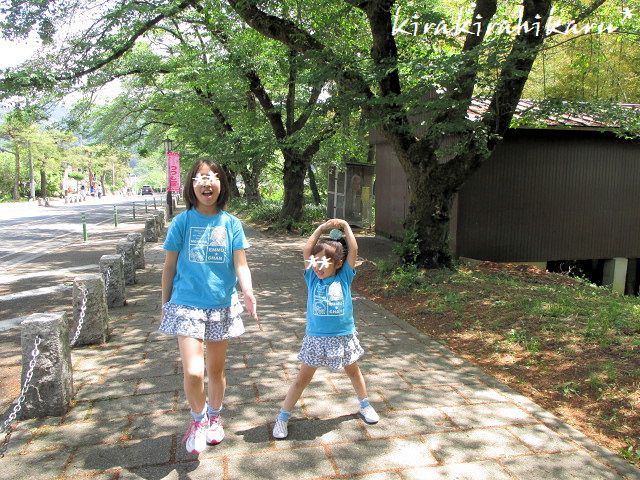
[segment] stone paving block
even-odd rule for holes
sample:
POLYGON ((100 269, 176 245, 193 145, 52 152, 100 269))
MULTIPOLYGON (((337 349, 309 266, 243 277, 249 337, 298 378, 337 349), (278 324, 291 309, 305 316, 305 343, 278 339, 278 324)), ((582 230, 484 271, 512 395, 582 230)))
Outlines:
MULTIPOLYGON (((285 449, 312 446, 322 444, 351 443, 369 440, 367 429, 369 428, 361 419, 351 415, 344 415, 344 416, 322 420, 320 419, 296 418, 294 415, 289 422, 289 436, 285 439, 279 440, 275 440, 275 447, 279 449, 285 449)), ((270 435, 272 433, 273 423, 273 418, 268 426, 270 435)))
POLYGON ((367 431, 372 438, 383 438, 391 436, 404 435, 415 435, 446 431, 455 428, 455 425, 438 409, 431 407, 424 407, 419 409, 399 411, 386 411, 380 408, 378 412, 381 417, 381 421, 374 425, 367 425, 367 431))
POLYGON ((522 423, 532 423, 536 420, 521 409, 514 405, 509 403, 495 403, 491 404, 486 404, 468 405, 460 407, 443 407, 441 410, 445 413, 461 428, 471 428, 508 425, 522 423))
POLYGON ((26 451, 30 453, 50 449, 61 449, 90 444, 103 443, 114 443, 118 442, 126 431, 128 424, 126 419, 114 420, 116 421, 105 422, 101 420, 96 420, 81 422, 75 422, 53 427, 40 427, 35 433, 35 438, 28 446, 26 451))
POLYGON ((357 476, 358 480, 400 480, 402 477, 398 473, 390 472, 382 472, 384 473, 365 474, 367 475, 357 476))
POLYGON ((124 470, 120 473, 119 480, 161 479, 166 480, 181 480, 185 479, 194 480, 205 480, 222 479, 224 476, 224 466, 222 460, 209 460, 205 462, 195 462, 172 464, 154 467, 147 467, 124 470))
POLYGON ((505 428, 510 432, 515 435, 524 443, 536 452, 546 452, 550 453, 564 451, 574 450, 578 447, 576 445, 547 427, 541 424, 518 426, 510 426, 505 428))
POLYGON ((94 383, 87 383, 80 387, 75 396, 75 401, 86 401, 120 397, 133 395, 136 389, 136 381, 123 381, 119 382, 115 381, 110 381, 112 382, 102 384, 94 383))
POLYGON ((183 392, 183 375, 172 374, 163 376, 144 378, 137 382, 137 387, 135 391, 135 395, 142 395, 154 393, 171 392, 183 392))
POLYGON ((62 424, 70 424, 68 423, 87 421, 91 419, 92 411, 92 402, 78 402, 72 405, 72 407, 62 419, 62 424))
POLYGON ((379 393, 385 400, 390 409, 397 410, 409 410, 417 408, 422 408, 426 406, 438 407, 451 406, 460 406, 466 404, 465 399, 454 390, 452 386, 442 385, 444 386, 416 388, 405 390, 392 389, 390 388, 384 389, 376 388, 375 391, 379 393))
MULTIPOLYGON (((398 391, 398 386, 403 384, 399 376, 394 372, 390 373, 378 375, 365 375, 363 372, 364 379, 368 390, 376 389, 384 391, 398 391)), ((348 376, 342 372, 329 376, 329 383, 334 386, 338 393, 349 393, 354 392, 352 384, 348 376)))
POLYGON ((49 480, 61 476, 63 469, 69 458, 71 452, 67 450, 58 450, 47 452, 38 452, 33 454, 20 456, 8 455, 0 459, 0 480, 15 480, 19 479, 42 480, 49 480))
POLYGON ((235 385, 227 383, 227 386, 225 390, 224 403, 226 405, 230 405, 256 402, 258 393, 255 386, 251 384, 239 384, 235 385))
POLYGON ((426 444, 415 438, 407 439, 392 438, 388 440, 375 440, 350 444, 331 446, 331 453, 338 467, 340 474, 350 474, 376 472, 401 468, 436 465, 437 461, 430 452, 426 444))
POLYGON ((134 365, 128 365, 118 369, 110 369, 106 371, 104 375, 106 380, 111 379, 118 379, 122 380, 129 379, 140 379, 177 374, 180 366, 176 361, 146 360, 134 365))
POLYGON ((125 397, 109 400, 93 401, 92 416, 95 418, 109 419, 110 420, 125 417, 129 415, 147 415, 161 412, 175 408, 174 395, 170 392, 163 393, 125 397))
POLYGON ((487 385, 481 382, 473 382, 475 383, 461 384, 454 384, 453 387, 457 392, 467 399, 469 403, 504 402, 510 401, 509 398, 504 395, 498 390, 487 385))
POLYGON ((473 462, 471 463, 446 465, 444 466, 408 469, 402 471, 403 478, 407 480, 448 480, 452 479, 459 480, 512 480, 512 477, 502 469, 498 463, 494 462, 473 462))
MULTIPOLYGON (((22 452, 28 443, 32 441, 35 432, 37 431, 36 428, 22 428, 18 425, 17 429, 13 431, 5 452, 5 456, 16 455, 22 452)), ((4 441, 5 435, 4 431, 0 438, 4 441)), ((14 426, 16 425, 14 422, 14 426)))
POLYGON ((235 368, 231 368, 227 365, 225 369, 225 373, 228 385, 248 383, 254 383, 263 379, 267 379, 270 381, 278 381, 285 382, 286 378, 285 373, 282 368, 271 366, 263 369, 235 368))
POLYGON ((432 434, 424 437, 426 443, 435 456, 444 463, 461 463, 479 460, 490 459, 530 453, 530 450, 507 431, 503 429, 486 428, 480 429, 432 434))
MULTIPOLYGON (((225 425, 225 431, 227 425, 231 428, 236 428, 239 426, 254 426, 265 425, 275 419, 280 409, 280 404, 273 402, 261 402, 259 403, 239 404, 231 406, 224 405, 224 409, 222 413, 222 417, 225 425)), ((301 415, 300 411, 297 407, 294 411, 294 415, 301 415)))
POLYGON ((172 437, 165 436, 158 438, 147 439, 140 441, 127 442, 116 445, 94 445, 81 448, 76 451, 68 468, 67 475, 72 478, 81 472, 86 472, 92 470, 105 470, 117 467, 128 468, 167 463, 171 456, 172 437))
POLYGON ((323 448, 302 448, 283 451, 270 451, 253 455, 234 456, 229 458, 229 480, 259 479, 264 480, 297 480, 301 478, 300 473, 304 472, 306 478, 313 478, 334 475, 335 471, 325 454, 323 448))
MULTIPOLYGON (((357 414, 359 407, 355 393, 352 395, 340 395, 336 394, 332 395, 315 397, 307 395, 306 389, 297 406, 301 407, 307 418, 313 418, 326 419, 339 417, 345 415, 353 415, 357 414)), ((375 392, 371 392, 368 398, 372 404, 376 405, 383 404, 382 400, 375 392)))
POLYGON ((146 438, 151 438, 176 435, 182 435, 187 429, 191 420, 190 414, 187 411, 183 412, 174 412, 152 415, 144 415, 134 416, 130 426, 127 430, 129 440, 142 440, 146 438))
POLYGON ((441 384, 461 384, 472 382, 477 383, 477 376, 468 372, 464 369, 413 369, 401 372, 401 376, 411 385, 415 387, 436 385, 441 384))
POLYGON ((521 457, 504 460, 504 464, 509 471, 519 479, 524 480, 531 479, 531 472, 535 472, 537 478, 543 478, 557 480, 619 480, 624 477, 595 460, 586 453, 572 453, 521 457))

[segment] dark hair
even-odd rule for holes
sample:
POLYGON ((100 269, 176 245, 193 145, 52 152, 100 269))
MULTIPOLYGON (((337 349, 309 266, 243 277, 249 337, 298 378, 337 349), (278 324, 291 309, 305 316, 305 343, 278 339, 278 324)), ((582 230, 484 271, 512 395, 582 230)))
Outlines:
POLYGON ((321 238, 312 249, 312 254, 315 255, 321 251, 324 251, 325 255, 329 258, 336 264, 341 263, 341 266, 337 270, 343 266, 348 253, 348 249, 346 241, 343 237, 337 240, 321 238))
POLYGON ((229 189, 226 175, 222 167, 212 160, 207 158, 197 159, 185 178, 183 192, 184 199, 187 211, 197 205, 197 198, 195 194, 193 183, 193 179, 196 175, 203 164, 208 165, 211 170, 217 174, 220 182, 220 193, 216 202, 216 206, 221 210, 224 210, 229 197, 229 189))

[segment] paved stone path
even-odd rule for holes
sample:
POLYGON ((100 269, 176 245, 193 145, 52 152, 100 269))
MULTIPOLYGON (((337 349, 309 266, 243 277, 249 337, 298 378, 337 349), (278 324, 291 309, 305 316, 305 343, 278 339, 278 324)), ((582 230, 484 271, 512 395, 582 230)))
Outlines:
POLYGON ((302 277, 301 249, 304 239, 271 239, 247 228, 250 243, 249 260, 259 301, 260 322, 246 321, 247 333, 230 344, 227 367, 227 390, 224 414, 226 437, 222 444, 207 449, 200 457, 186 453, 180 440, 189 418, 182 390, 181 366, 175 341, 156 332, 159 321, 160 275, 164 255, 159 244, 147 246, 147 268, 137 273, 139 284, 127 288, 128 306, 110 311, 113 328, 112 340, 103 346, 73 350, 75 404, 65 417, 19 422, 5 457, 0 460, 0 479, 41 479, 63 478, 130 479, 193 478, 222 479, 299 479, 354 478, 370 480, 395 479, 640 479, 640 472, 612 453, 602 449, 537 405, 506 387, 375 304, 363 298, 353 299, 361 341, 368 353, 361 361, 371 400, 382 416, 379 425, 367 426, 356 414, 357 404, 347 375, 319 370, 293 414, 288 440, 276 441, 270 435, 273 419, 298 367, 296 357, 304 331, 305 288, 302 277))

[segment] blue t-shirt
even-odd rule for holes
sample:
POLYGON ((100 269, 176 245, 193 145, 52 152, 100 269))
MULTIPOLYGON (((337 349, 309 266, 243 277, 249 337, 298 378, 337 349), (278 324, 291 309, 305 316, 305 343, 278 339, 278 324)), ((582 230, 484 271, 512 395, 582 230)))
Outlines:
POLYGON ((232 295, 235 291, 237 281, 232 253, 236 250, 249 248, 240 220, 223 210, 212 216, 205 215, 192 208, 176 216, 171 223, 163 246, 165 250, 179 252, 170 301, 171 303, 201 308, 221 308, 230 306, 232 295))
POLYGON ((346 261, 343 266, 338 270, 334 276, 321 280, 312 269, 305 270, 304 276, 308 289, 307 312, 307 322, 306 335, 311 336, 334 336, 349 335, 355 333, 351 292, 351 284, 356 272, 346 261))

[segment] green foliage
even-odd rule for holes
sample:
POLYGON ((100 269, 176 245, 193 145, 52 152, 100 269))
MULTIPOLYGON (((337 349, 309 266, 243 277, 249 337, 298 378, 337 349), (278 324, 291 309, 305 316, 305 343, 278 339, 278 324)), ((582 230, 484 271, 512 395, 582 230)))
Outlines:
POLYGON ((282 204, 280 200, 266 199, 260 204, 250 203, 242 198, 234 198, 229 203, 228 209, 237 214, 248 221, 267 226, 271 231, 294 232, 302 236, 306 236, 312 233, 315 229, 317 223, 324 220, 326 215, 326 208, 323 206, 317 206, 313 204, 306 204, 303 211, 304 213, 301 221, 290 224, 282 224, 279 217, 282 204))
POLYGON ((417 230, 410 228, 404 230, 404 235, 401 243, 394 245, 393 252, 407 265, 416 265, 420 251, 420 241, 417 230))

